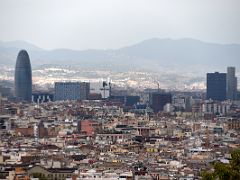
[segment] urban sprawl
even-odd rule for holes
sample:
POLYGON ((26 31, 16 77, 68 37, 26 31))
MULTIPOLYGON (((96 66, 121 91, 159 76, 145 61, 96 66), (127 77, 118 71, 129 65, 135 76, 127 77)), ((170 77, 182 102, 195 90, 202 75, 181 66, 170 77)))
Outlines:
POLYGON ((231 152, 239 148, 240 142, 240 98, 237 89, 237 78, 235 74, 235 67, 226 67, 227 73, 214 72, 206 74, 206 91, 196 91, 186 92, 162 90, 158 83, 158 89, 147 89, 139 90, 118 88, 116 84, 113 88, 112 83, 104 80, 99 88, 99 93, 91 92, 91 82, 55 82, 54 89, 42 92, 32 89, 32 73, 30 59, 27 51, 21 50, 18 55, 15 70, 14 89, 0 85, 0 179, 17 180, 156 180, 178 179, 183 180, 201 179, 203 172, 213 171, 213 163, 218 162, 229 165, 232 159, 231 152))

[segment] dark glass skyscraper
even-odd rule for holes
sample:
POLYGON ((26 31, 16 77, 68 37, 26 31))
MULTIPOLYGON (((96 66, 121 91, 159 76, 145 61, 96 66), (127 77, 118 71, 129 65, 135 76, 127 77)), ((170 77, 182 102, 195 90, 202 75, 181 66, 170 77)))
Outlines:
POLYGON ((162 93, 158 92, 154 92, 149 94, 149 104, 151 108, 152 108, 155 113, 160 112, 158 111, 163 111, 164 107, 167 103, 171 103, 172 101, 172 95, 169 93, 162 93))
POLYGON ((207 73, 207 99, 210 99, 218 101, 222 101, 226 100, 226 89, 227 91, 226 82, 226 73, 222 73, 217 72, 213 73, 207 73))
POLYGON ((15 72, 15 95, 19 100, 31 102, 32 92, 32 74, 30 61, 29 56, 26 50, 21 50, 18 54, 16 63, 15 72))

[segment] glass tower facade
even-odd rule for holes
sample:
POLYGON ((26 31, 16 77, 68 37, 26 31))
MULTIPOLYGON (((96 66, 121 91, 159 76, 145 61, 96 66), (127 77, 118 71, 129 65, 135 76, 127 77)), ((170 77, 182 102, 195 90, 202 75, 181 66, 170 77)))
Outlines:
POLYGON ((218 101, 222 101, 226 100, 226 89, 227 91, 226 82, 226 73, 222 73, 217 72, 213 73, 207 73, 207 99, 210 99, 218 101))
POLYGON ((18 100, 24 101, 31 102, 32 98, 32 73, 29 55, 28 54, 26 50, 21 50, 18 54, 16 63, 15 72, 15 95, 18 100))

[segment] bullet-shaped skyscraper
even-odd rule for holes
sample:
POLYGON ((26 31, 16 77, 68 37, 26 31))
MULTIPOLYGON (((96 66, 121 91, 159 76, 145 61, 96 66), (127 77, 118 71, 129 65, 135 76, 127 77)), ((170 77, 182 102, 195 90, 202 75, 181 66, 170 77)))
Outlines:
POLYGON ((21 50, 18 54, 16 63, 15 72, 15 96, 20 100, 24 101, 31 102, 32 96, 32 73, 29 55, 28 54, 26 50, 21 50))

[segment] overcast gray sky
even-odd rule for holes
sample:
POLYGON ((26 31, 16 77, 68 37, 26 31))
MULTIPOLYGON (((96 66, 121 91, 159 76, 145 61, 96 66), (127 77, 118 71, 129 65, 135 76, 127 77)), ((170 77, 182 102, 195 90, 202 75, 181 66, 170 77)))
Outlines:
POLYGON ((0 40, 4 41, 21 40, 25 40, 45 49, 64 48, 80 49, 97 48, 105 49, 108 48, 116 48, 132 44, 150 38, 158 37, 159 38, 194 38, 205 41, 220 43, 240 43, 240 0, 0 0, 0 40))

